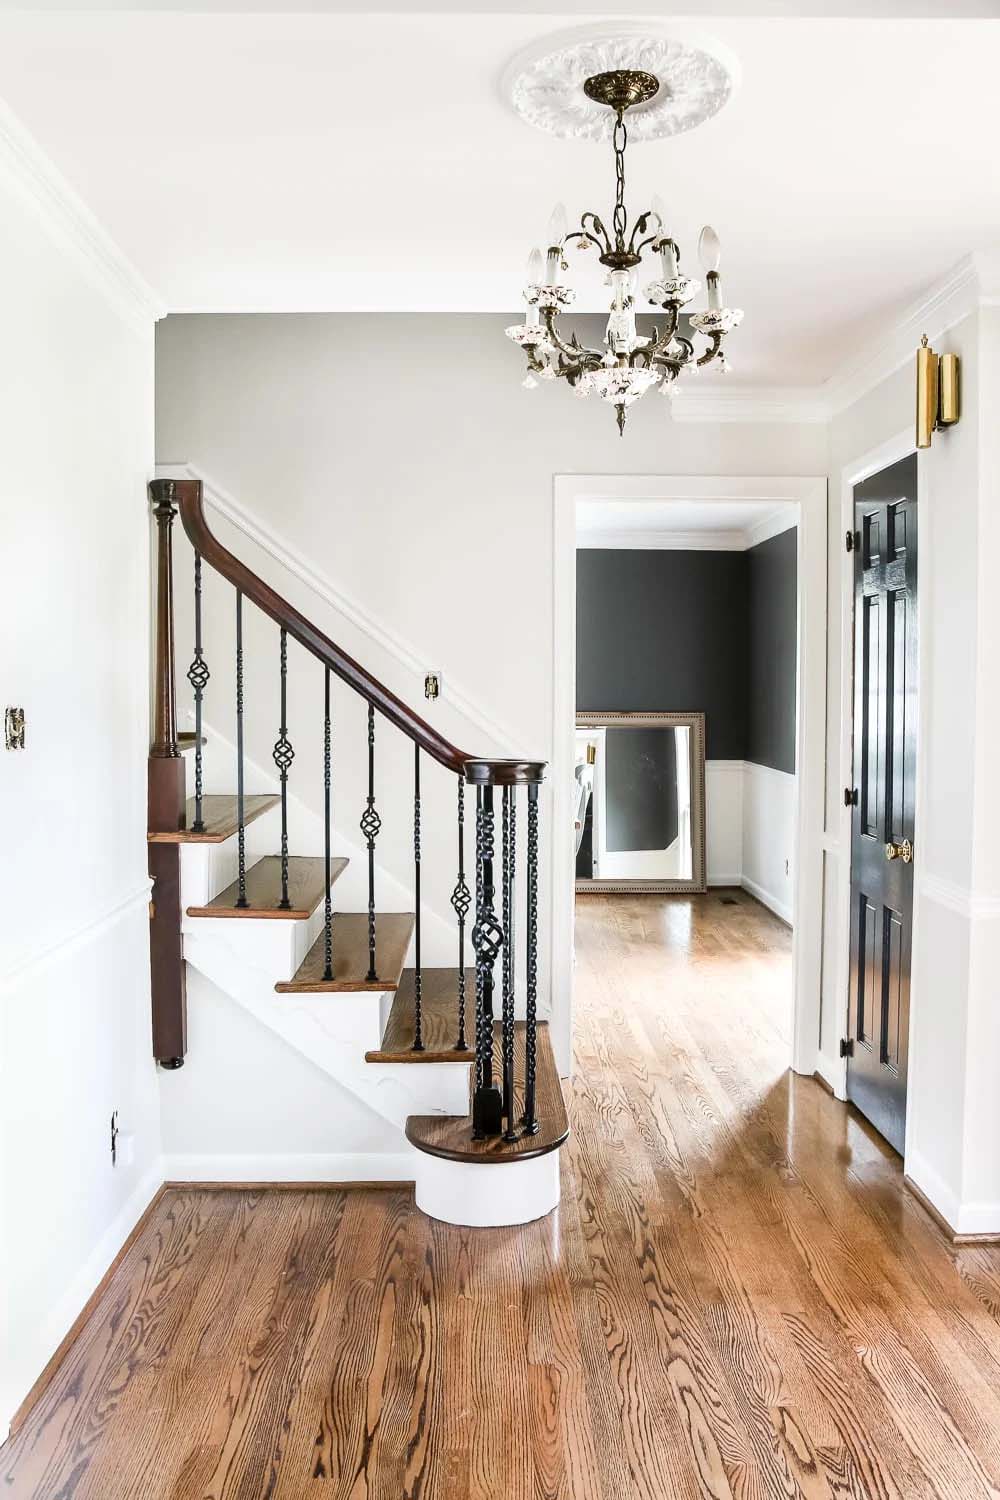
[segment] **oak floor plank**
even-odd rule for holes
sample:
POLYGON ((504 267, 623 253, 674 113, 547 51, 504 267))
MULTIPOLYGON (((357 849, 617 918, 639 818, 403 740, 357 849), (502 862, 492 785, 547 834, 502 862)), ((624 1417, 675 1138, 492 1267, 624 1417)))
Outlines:
POLYGON ((856 1116, 813 1082, 787 1073, 791 973, 788 929, 741 891, 729 907, 713 892, 691 897, 583 897, 578 904, 575 1075, 562 1086, 572 1130, 562 1153, 563 1201, 555 1215, 519 1230, 471 1231, 433 1223, 416 1211, 410 1191, 169 1188, 102 1291, 92 1314, 16 1436, 0 1449, 0 1494, 16 1500, 504 1500, 976 1500, 1000 1495, 1000 1247, 953 1247, 903 1185, 898 1158, 856 1116))

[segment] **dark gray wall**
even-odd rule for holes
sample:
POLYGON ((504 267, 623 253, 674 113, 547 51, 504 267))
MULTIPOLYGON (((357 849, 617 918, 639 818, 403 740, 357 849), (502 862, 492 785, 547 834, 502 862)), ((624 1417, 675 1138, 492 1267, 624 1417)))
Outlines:
POLYGON ((790 773, 795 771, 797 615, 797 529, 790 529, 746 551, 748 568, 748 593, 749 696, 745 760, 790 773))
POLYGON ((607 820, 606 839, 608 851, 667 849, 678 835, 679 827, 675 733, 673 729, 609 727, 605 737, 606 816, 607 820))
POLYGON ((745 552, 578 549, 577 555, 577 706, 580 711, 703 711, 706 716, 706 757, 712 759, 744 759, 792 773, 795 769, 797 586, 797 530, 793 528, 745 552))
POLYGON ((743 759, 746 740, 748 688, 746 632, 747 596, 747 555, 739 552, 580 549, 577 553, 577 706, 580 711, 705 711, 708 758, 743 759))

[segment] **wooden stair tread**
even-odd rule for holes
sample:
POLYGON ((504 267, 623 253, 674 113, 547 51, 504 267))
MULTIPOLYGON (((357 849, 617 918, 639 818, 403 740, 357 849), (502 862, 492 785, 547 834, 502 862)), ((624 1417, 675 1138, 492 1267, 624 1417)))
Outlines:
MULTIPOLYGON (((569 1123, 547 1024, 539 1021, 537 1033, 536 1111, 540 1126, 538 1133, 531 1136, 520 1134, 515 1142, 505 1142, 501 1136, 479 1141, 472 1140, 470 1116, 417 1115, 408 1117, 405 1131, 407 1139, 419 1150, 453 1161, 483 1164, 532 1159, 557 1149, 569 1135, 569 1123)), ((519 1111, 523 1096, 523 1051, 525 1022, 517 1022, 515 1042, 516 1069, 515 1096, 519 1111)), ((494 1078, 499 1079, 499 1048, 500 1028, 497 1024, 494 1037, 494 1078)))
POLYGON ((346 993, 394 991, 398 986, 415 922, 414 913, 377 913, 376 918, 376 964, 379 978, 369 981, 368 913, 336 913, 332 920, 333 980, 324 980, 325 954, 324 932, 320 934, 291 980, 277 983, 274 988, 280 993, 317 992, 346 993))
MULTIPOLYGON (((280 910, 281 888, 281 861, 279 855, 271 855, 261 859, 246 872, 247 907, 240 909, 235 906, 239 891, 238 880, 229 886, 205 907, 187 907, 187 914, 192 917, 302 920, 310 917, 323 898, 327 887, 326 864, 324 857, 290 856, 288 862, 290 909, 280 910)), ((330 885, 336 880, 349 863, 346 858, 331 859, 330 885)))
MULTIPOLYGON (((205 831, 195 833, 190 828, 195 820, 195 799, 189 798, 186 803, 183 828, 173 831, 156 831, 148 834, 148 841, 152 843, 221 843, 238 832, 238 800, 236 796, 221 794, 211 794, 203 797, 202 815, 205 831)), ((244 797, 244 826, 279 804, 279 796, 272 794, 248 796, 244 797)))
MULTIPOLYGON (((366 1062, 426 1063, 431 1062, 472 1062, 474 1055, 470 1047, 463 1051, 456 1049, 458 1005, 458 968, 424 968, 422 972, 422 1036, 424 1051, 413 1052, 415 971, 407 968, 401 976, 380 1047, 366 1053, 366 1062)), ((466 976, 468 1013, 467 1029, 473 1017, 474 995, 474 971, 468 968, 466 976)))

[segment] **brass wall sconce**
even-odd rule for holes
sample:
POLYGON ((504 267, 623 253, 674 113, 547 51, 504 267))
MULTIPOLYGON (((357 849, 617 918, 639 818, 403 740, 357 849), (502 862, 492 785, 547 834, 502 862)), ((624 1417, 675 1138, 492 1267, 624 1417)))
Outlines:
POLYGON ((938 355, 929 345, 927 336, 923 335, 917 358, 916 445, 918 449, 930 448, 933 432, 949 427, 958 422, 960 415, 960 357, 955 354, 938 355))

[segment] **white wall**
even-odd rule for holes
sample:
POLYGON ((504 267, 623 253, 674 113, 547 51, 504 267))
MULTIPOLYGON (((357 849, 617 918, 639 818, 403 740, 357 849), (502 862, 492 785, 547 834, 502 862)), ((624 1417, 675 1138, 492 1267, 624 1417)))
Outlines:
POLYGON ((159 1184, 159 1107, 150 1038, 144 764, 147 750, 148 527, 145 485, 152 459, 152 317, 90 219, 31 156, 15 153, 16 128, 5 120, 0 159, 0 403, 4 624, 0 637, 4 701, 25 707, 27 750, 0 754, 0 792, 6 856, 0 867, 0 1154, 2 1213, 0 1268, 5 1328, 0 1328, 0 1434, 159 1184), (122 1131, 133 1138, 132 1160, 111 1166, 110 1119, 117 1108, 122 1131))
MULTIPOLYGON (((1000 606, 993 576, 997 542, 996 481, 999 457, 995 415, 1000 397, 1000 314, 984 305, 932 340, 940 351, 957 351, 962 357, 963 419, 956 428, 939 436, 919 461, 920 726, 910 1064, 905 1170, 956 1230, 973 1233, 1000 1232, 1000 1095, 996 1088, 1000 1046, 995 976, 1000 965, 1000 865, 996 853, 1000 822, 995 773, 999 729, 994 678, 1000 645, 1000 606)), ((840 961, 843 936, 841 901, 850 870, 849 820, 839 803, 843 779, 840 748, 842 616, 843 524, 838 505, 830 506, 830 637, 828 785, 823 1026, 824 1071, 836 1076, 836 1040, 844 1032, 847 998, 840 961)), ((831 495, 839 494, 843 475, 860 458, 909 428, 913 419, 913 377, 910 362, 836 418, 831 428, 831 495)))
MULTIPOLYGON (((826 429, 816 424, 673 423, 653 397, 633 409, 624 441, 605 407, 576 401, 562 388, 521 389, 521 359, 503 336, 504 317, 415 315, 191 316, 165 319, 157 331, 157 457, 160 462, 192 461, 201 467, 428 666, 444 671, 444 699, 424 712, 472 752, 484 743, 483 720, 502 726, 500 742, 487 736, 485 748, 552 759, 553 477, 559 473, 816 474, 826 471, 826 429), (448 694, 455 683, 480 712, 464 718, 448 694)), ((422 705, 422 678, 353 634, 352 628, 241 537, 238 549, 314 617, 415 705, 422 705)), ((424 820, 428 898, 445 900, 454 878, 451 811, 424 820)), ((347 706, 334 764, 349 792, 338 805, 359 817, 363 744, 356 710, 347 706)), ((381 785, 398 800, 381 836, 387 865, 402 876, 405 865, 407 767, 393 762, 381 785)), ((547 793, 542 805, 543 932, 548 924, 551 832, 547 793)), ((253 740, 259 754, 275 721, 271 705, 253 740)), ((321 784, 314 760, 301 795, 318 800, 321 784)), ((258 689, 273 704, 276 671, 258 689)), ((542 953, 541 994, 548 993, 548 954, 542 953)))
POLYGON ((706 847, 708 884, 717 886, 734 885, 745 888, 789 924, 793 922, 795 874, 797 792, 795 775, 747 761, 706 761, 706 847))

